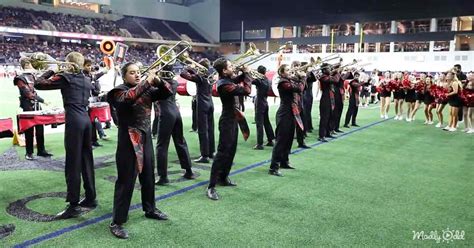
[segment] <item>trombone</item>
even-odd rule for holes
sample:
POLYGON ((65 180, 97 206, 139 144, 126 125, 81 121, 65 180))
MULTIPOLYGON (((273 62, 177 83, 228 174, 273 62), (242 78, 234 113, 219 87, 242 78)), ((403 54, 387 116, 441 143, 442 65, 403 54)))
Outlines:
POLYGON ((208 75, 209 71, 209 69, 202 65, 190 58, 189 54, 187 51, 180 56, 178 58, 180 62, 186 65, 190 64, 194 66, 197 71, 198 74, 202 76, 208 75))
POLYGON ((79 73, 80 71, 80 66, 75 63, 63 61, 58 61, 49 55, 42 52, 36 52, 34 53, 20 53, 20 56, 29 58, 31 60, 31 64, 33 68, 40 71, 45 70, 47 69, 49 65, 57 65, 58 68, 58 72, 69 71, 70 71, 74 73, 79 73))
POLYGON ((158 59, 156 60, 149 66, 142 71, 142 75, 146 74, 150 70, 158 67, 157 71, 161 74, 169 74, 165 76, 170 78, 170 74, 174 76, 174 73, 170 71, 164 71, 163 68, 176 62, 177 58, 187 51, 187 50, 191 49, 191 44, 186 41, 180 41, 171 47, 166 45, 161 45, 157 47, 156 52, 158 59), (182 44, 184 47, 180 52, 176 53, 174 49, 182 44))

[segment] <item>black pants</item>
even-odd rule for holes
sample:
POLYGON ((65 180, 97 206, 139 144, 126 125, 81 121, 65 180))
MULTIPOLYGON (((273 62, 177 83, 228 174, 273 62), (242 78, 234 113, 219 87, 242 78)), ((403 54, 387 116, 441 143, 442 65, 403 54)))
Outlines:
POLYGON ((342 96, 336 94, 335 99, 335 107, 333 113, 331 117, 330 126, 330 131, 339 130, 340 126, 340 122, 343 110, 343 101, 342 96))
POLYGON ((101 139, 104 135, 104 131, 102 127, 101 123, 96 117, 94 121, 94 122, 91 123, 92 131, 92 140, 90 140, 94 143, 98 141, 98 139, 97 135, 98 133, 101 139))
POLYGON ((269 107, 267 106, 261 110, 260 109, 255 112, 255 117, 257 136, 257 144, 259 145, 263 145, 263 144, 264 130, 266 135, 268 143, 269 142, 275 140, 275 135, 270 121, 269 118, 269 107))
POLYGON ((196 97, 193 97, 192 100, 192 130, 194 131, 198 130, 198 118, 197 105, 197 101, 196 97))
POLYGON ((319 138, 323 138, 329 135, 330 129, 330 120, 333 113, 332 107, 331 106, 330 99, 321 99, 319 107, 320 113, 319 134, 319 138))
POLYGON ((291 111, 287 111, 287 113, 283 114, 277 114, 276 119, 276 141, 272 153, 272 161, 269 169, 278 170, 280 165, 289 163, 289 154, 290 154, 295 132, 295 122, 294 117, 291 111))
POLYGON ((155 193, 154 178, 153 155, 153 146, 150 132, 143 135, 144 148, 143 157, 144 161, 142 171, 139 175, 136 168, 136 158, 133 146, 129 136, 128 130, 124 129, 123 130, 119 129, 118 134, 118 141, 116 154, 117 174, 117 179, 115 184, 113 214, 113 222, 120 225, 126 222, 128 218, 128 214, 134 189, 137 174, 141 185, 141 191, 142 209, 146 212, 150 212, 155 210, 155 193))
POLYGON ((346 113, 344 125, 348 125, 351 120, 352 120, 352 125, 355 125, 356 123, 356 119, 358 111, 358 106, 356 103, 355 99, 350 99, 349 101, 349 105, 346 113))
POLYGON ((167 177, 168 159, 168 150, 171 137, 172 137, 178 157, 180 161, 181 168, 187 170, 191 169, 191 162, 189 153, 186 141, 183 135, 183 125, 182 120, 180 116, 174 117, 162 114, 160 117, 159 126, 160 126, 158 135, 157 148, 157 165, 158 175, 161 177, 167 177))
POLYGON ((221 118, 219 125, 219 141, 216 155, 213 162, 211 170, 210 180, 209 187, 214 187, 219 179, 223 180, 227 178, 230 172, 235 155, 237 147, 238 135, 238 126, 237 121, 231 117, 221 118))
POLYGON ((215 149, 214 121, 213 112, 214 114, 214 109, 212 106, 201 110, 198 106, 198 132, 201 156, 210 157, 214 155, 215 149))
POLYGON ((25 135, 26 151, 27 154, 33 154, 34 147, 34 139, 33 141, 34 136, 36 136, 37 148, 37 152, 40 153, 45 151, 44 140, 44 126, 42 125, 37 125, 28 129, 24 131, 25 135))
POLYGON ((303 103, 303 114, 305 122, 304 124, 307 131, 312 131, 314 128, 312 122, 312 114, 313 98, 312 96, 310 97, 304 98, 303 103))
POLYGON ((67 196, 66 201, 73 205, 78 203, 80 199, 80 193, 81 177, 82 175, 83 185, 85 192, 85 196, 87 200, 95 200, 96 196, 95 185, 94 166, 91 142, 92 129, 89 117, 86 112, 84 115, 72 114, 66 116, 65 135, 65 148, 66 152, 65 159, 65 171, 67 187, 67 196))

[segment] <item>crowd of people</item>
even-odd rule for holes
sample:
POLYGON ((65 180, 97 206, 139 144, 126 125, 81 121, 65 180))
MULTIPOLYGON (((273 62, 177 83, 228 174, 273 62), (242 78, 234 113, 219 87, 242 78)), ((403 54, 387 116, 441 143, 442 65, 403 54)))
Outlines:
POLYGON ((95 34, 120 36, 120 31, 118 25, 113 21, 102 18, 83 17, 75 15, 60 13, 51 13, 43 11, 38 11, 12 7, 4 7, 0 8, 0 26, 4 26, 24 28, 35 29, 42 29, 42 22, 43 20, 51 22, 55 26, 58 31, 84 33, 84 25, 91 25, 95 30, 95 34))

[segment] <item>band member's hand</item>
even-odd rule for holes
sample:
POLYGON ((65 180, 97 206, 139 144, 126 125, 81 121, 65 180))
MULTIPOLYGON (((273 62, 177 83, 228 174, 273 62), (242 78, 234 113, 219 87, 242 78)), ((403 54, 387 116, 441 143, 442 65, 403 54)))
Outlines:
POLYGON ((157 69, 155 68, 151 69, 146 73, 148 73, 147 76, 146 80, 149 84, 153 84, 153 81, 156 76, 157 78, 156 72, 157 74, 157 69))

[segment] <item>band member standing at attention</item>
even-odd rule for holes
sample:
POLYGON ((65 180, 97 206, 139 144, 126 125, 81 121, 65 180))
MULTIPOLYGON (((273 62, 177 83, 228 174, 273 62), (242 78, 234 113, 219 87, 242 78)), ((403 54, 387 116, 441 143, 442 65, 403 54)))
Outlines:
MULTIPOLYGON (((195 68, 187 67, 181 72, 181 77, 196 83, 197 111, 197 125, 201 156, 193 162, 202 163, 210 163, 209 159, 213 157, 215 149, 214 120, 214 109, 212 97, 212 85, 206 75, 197 72, 195 68)), ((209 69, 210 65, 210 61, 207 59, 200 59, 199 64, 209 69)))
POLYGON ((331 133, 332 135, 336 135, 336 131, 338 133, 343 133, 343 132, 340 128, 340 122, 343 110, 344 94, 344 80, 350 78, 352 78, 352 73, 348 72, 341 75, 338 82, 334 85, 334 89, 335 105, 334 112, 331 119, 330 123, 331 129, 331 133))
POLYGON ((263 79, 256 79, 251 82, 256 86, 257 92, 255 100, 255 117, 257 136, 257 143, 254 147, 255 150, 264 150, 263 143, 264 131, 266 132, 267 142, 266 146, 273 146, 273 141, 275 138, 274 132, 269 118, 269 108, 267 100, 268 92, 271 86, 271 82, 265 77, 266 69, 264 66, 260 65, 257 69, 258 73, 262 74, 263 79))
POLYGON ((212 165, 209 185, 207 191, 207 197, 213 200, 219 199, 215 186, 219 181, 221 186, 236 186, 236 184, 230 180, 229 175, 237 148, 238 132, 239 127, 240 127, 246 141, 250 132, 247 123, 243 114, 239 109, 240 105, 239 96, 249 95, 251 91, 251 79, 248 74, 248 69, 245 65, 241 68, 242 74, 236 77, 232 63, 228 60, 224 58, 220 58, 215 61, 213 65, 219 76, 217 83, 217 88, 222 104, 222 113, 219 122, 219 141, 216 155, 212 165))
POLYGON ((288 65, 284 64, 279 67, 278 72, 280 79, 278 83, 278 88, 281 100, 279 108, 276 115, 276 141, 272 153, 272 160, 270 165, 269 174, 276 176, 283 176, 279 170, 280 168, 287 169, 294 169, 294 167, 289 164, 289 155, 294 138, 295 128, 303 129, 303 123, 300 114, 300 109, 298 105, 298 93, 301 93, 304 89, 305 72, 297 71, 297 77, 293 78, 290 78, 290 71, 288 65), (297 123, 298 127, 294 124, 297 123))
POLYGON ((359 82, 359 73, 355 71, 354 75, 354 79, 351 80, 349 84, 350 88, 349 106, 345 117, 344 127, 349 128, 349 123, 352 119, 352 126, 356 127, 360 127, 357 124, 356 119, 358 111, 359 101, 360 101, 359 96, 359 89, 361 85, 359 82))
POLYGON ((92 89, 92 85, 89 77, 84 75, 80 69, 84 63, 84 59, 83 55, 77 52, 71 52, 66 57, 66 62, 70 63, 74 70, 56 74, 50 70, 45 72, 35 83, 35 88, 39 90, 51 90, 60 89, 62 95, 66 118, 64 140, 65 148, 66 152, 65 157, 65 172, 67 187, 67 195, 66 200, 69 204, 64 211, 58 214, 56 218, 65 219, 78 217, 81 213, 80 207, 94 208, 97 206, 95 185, 94 166, 93 156, 91 143, 92 129, 88 111, 88 101, 92 89), (84 182, 83 186, 85 190, 85 198, 80 201, 81 174, 84 182))
POLYGON ((145 217, 160 220, 164 220, 168 219, 167 215, 156 208, 155 203, 154 170, 153 162, 154 156, 151 132, 151 113, 152 103, 159 99, 164 99, 172 95, 171 87, 168 83, 156 76, 156 69, 149 69, 147 78, 142 81, 139 67, 134 63, 126 63, 121 69, 123 79, 124 83, 109 91, 107 98, 110 104, 116 108, 118 119, 118 138, 116 154, 117 174, 117 179, 115 185, 113 214, 113 220, 109 227, 112 234, 119 238, 128 239, 128 232, 122 225, 127 221, 129 209, 137 175, 141 185, 141 190, 142 208, 145 213, 145 217))
MULTIPOLYGON (((178 106, 177 106, 175 97, 178 85, 178 82, 171 77, 161 78, 169 84, 172 95, 158 101, 160 109, 159 128, 156 150, 157 150, 157 169, 159 177, 160 177, 156 184, 161 185, 169 185, 168 172, 168 150, 171 137, 173 138, 173 142, 180 162, 181 168, 185 170, 184 178, 189 179, 194 179, 195 176, 191 168, 192 165, 187 144, 183 134, 183 124, 180 112, 178 106)), ((172 71, 172 66, 167 66, 163 69, 166 71, 172 71)))
MULTIPOLYGON (((31 111, 40 110, 41 108, 39 104, 40 103, 46 104, 43 98, 38 96, 34 88, 35 77, 33 73, 34 69, 31 64, 31 60, 28 58, 20 58, 20 64, 22 68, 25 72, 20 75, 15 77, 13 81, 15 85, 19 88, 20 98, 20 107, 25 111, 31 111)), ((37 156, 46 157, 53 156, 45 150, 44 139, 44 125, 36 125, 26 130, 25 131, 25 136, 26 150, 25 159, 29 160, 33 160, 34 143, 33 139, 36 135, 37 149, 37 156)))
POLYGON ((326 137, 331 138, 336 138, 330 134, 330 123, 331 117, 334 111, 335 106, 334 91, 334 84, 338 83, 340 79, 340 75, 337 70, 330 70, 330 65, 326 63, 321 64, 322 75, 320 79, 319 78, 321 92, 322 92, 319 109, 320 111, 319 136, 318 140, 322 142, 327 142, 326 137))

